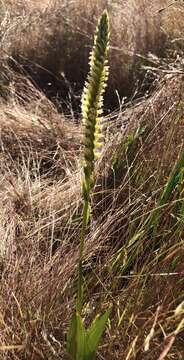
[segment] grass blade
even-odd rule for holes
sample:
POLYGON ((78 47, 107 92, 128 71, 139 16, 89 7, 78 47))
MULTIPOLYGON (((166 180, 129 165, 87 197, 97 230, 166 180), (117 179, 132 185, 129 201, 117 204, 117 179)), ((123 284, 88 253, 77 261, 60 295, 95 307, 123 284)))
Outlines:
POLYGON ((108 320, 111 312, 111 307, 101 316, 99 316, 99 315, 95 318, 87 332, 87 351, 88 351, 87 355, 86 360, 93 360, 100 342, 106 326, 108 320))

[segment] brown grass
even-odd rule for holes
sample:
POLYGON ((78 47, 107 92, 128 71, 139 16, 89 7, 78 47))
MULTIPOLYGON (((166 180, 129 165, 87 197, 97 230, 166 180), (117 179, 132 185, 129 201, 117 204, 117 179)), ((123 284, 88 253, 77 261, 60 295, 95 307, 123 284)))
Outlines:
POLYGON ((71 101, 74 109, 78 109, 82 87, 88 70, 88 57, 92 42, 92 36, 97 19, 103 8, 107 7, 110 14, 111 24, 111 46, 110 65, 111 69, 106 104, 106 108, 117 107, 119 103, 117 92, 119 93, 120 99, 132 96, 149 89, 155 75, 142 69, 142 65, 155 65, 153 59, 149 60, 149 52, 160 58, 167 57, 170 48, 176 50, 176 45, 181 45, 182 41, 177 40, 179 33, 182 40, 182 28, 183 30, 182 16, 183 6, 177 3, 171 7, 167 8, 168 0, 156 1, 152 4, 147 0, 136 1, 130 0, 123 5, 121 1, 117 1, 110 3, 106 0, 99 2, 79 0, 75 1, 50 1, 46 7, 30 6, 30 2, 19 2, 19 7, 13 5, 11 1, 3 7, 1 29, 4 35, 2 57, 14 70, 28 74, 44 92, 60 106, 58 99, 65 99, 61 107, 71 113, 71 101), (158 11, 166 7, 163 12, 158 11))
MULTIPOLYGON (((180 318, 170 318, 172 312, 182 300, 182 260, 183 249, 181 232, 178 238, 173 230, 172 216, 174 201, 164 213, 161 228, 161 234, 158 234, 159 248, 154 250, 149 233, 141 235, 141 243, 138 235, 144 228, 145 214, 150 214, 161 190, 182 148, 183 128, 182 78, 173 77, 162 83, 150 99, 137 106, 127 129, 112 137, 97 168, 97 184, 93 207, 93 220, 87 238, 86 255, 86 311, 90 317, 93 308, 105 307, 108 302, 114 302, 114 314, 106 339, 107 345, 103 347, 100 352, 107 359, 118 359, 127 355, 131 350, 131 343, 136 339, 133 358, 139 359, 157 359, 164 344, 163 330, 158 323, 164 327, 164 331, 169 335, 176 328, 180 318), (140 137, 131 152, 119 155, 119 150, 122 146, 122 138, 126 144, 126 137, 140 125, 147 123, 148 131, 140 137), (149 347, 149 356, 144 351, 144 338, 151 329, 158 306, 159 310, 155 333, 149 347), (118 154, 119 159, 122 164, 117 174, 117 182, 112 182, 112 169, 111 165, 114 160, 114 154, 118 154), (119 326, 121 313, 126 310, 122 324, 119 326), (137 241, 129 246, 134 236, 138 236, 137 241), (177 258, 173 271, 171 264, 177 258), (104 174, 103 159, 106 165, 104 174), (168 151, 164 151, 166 144, 168 151)), ((37 175, 33 178, 26 160, 21 170, 14 174, 2 159, 2 163, 5 168, 1 188, 2 211, 1 216, 1 231, 4 241, 2 252, 1 288, 2 296, 0 304, 2 321, 1 326, 1 342, 2 346, 17 345, 21 348, 2 351, 5 359, 28 359, 65 358, 65 332, 74 299, 75 271, 77 260, 81 205, 81 200, 78 170, 69 173, 65 179, 46 178, 34 164, 37 175)), ((31 138, 30 123, 25 122, 22 130, 9 120, 13 131, 19 140, 31 138)), ((2 157, 11 152, 15 139, 9 131, 9 141, 6 151, 2 153, 2 157)), ((175 355, 183 354, 179 336, 176 344, 175 355)), ((114 125, 118 127, 124 115, 123 111, 114 125)), ((29 140, 26 145, 32 152, 29 140)), ((41 138, 40 134, 37 130, 34 134, 41 138)), ((19 163, 19 159, 15 157, 14 162, 19 163)), ((27 158, 24 147, 22 153, 27 158)))
MULTIPOLYGON (((96 2, 80 0, 73 2, 50 1, 44 8, 34 1, 24 2, 24 16, 22 2, 1 2, 2 12, 1 33, 3 35, 1 58, 2 97, 0 103, 0 235, 1 239, 0 254, 0 359, 17 360, 66 359, 66 332, 75 302, 76 278, 82 205, 80 186, 81 156, 81 127, 74 118, 72 98, 77 103, 87 69, 87 59, 96 18, 108 1, 96 2), (62 107, 58 109, 48 98, 55 96, 63 97, 62 107), (56 82, 50 92, 45 88, 47 81, 56 82), (71 98, 65 97, 69 86, 71 98)), ((105 145, 101 157, 96 165, 96 183, 92 201, 92 218, 86 238, 85 263, 85 304, 84 315, 86 323, 97 313, 106 309, 109 303, 113 303, 113 313, 96 359, 156 360, 167 359, 183 359, 183 304, 184 298, 183 269, 183 216, 181 212, 183 201, 183 179, 170 195, 169 200, 160 211, 156 234, 151 222, 161 194, 168 180, 169 176, 183 149, 184 121, 183 77, 179 59, 174 64, 173 49, 179 53, 183 44, 176 48, 175 36, 182 37, 182 16, 177 24, 168 21, 182 13, 182 5, 178 4, 156 15, 158 8, 166 6, 168 1, 154 2, 154 7, 146 0, 139 2, 130 0, 123 7, 121 1, 112 2, 108 7, 111 18, 111 76, 106 100, 108 109, 119 103, 114 92, 117 88, 120 100, 124 95, 129 96, 135 88, 135 82, 140 79, 140 64, 149 64, 138 55, 148 56, 150 51, 160 57, 165 55, 172 57, 161 62, 157 59, 150 65, 160 67, 158 79, 149 94, 134 102, 131 97, 128 103, 107 116, 104 121, 104 131, 105 145)))

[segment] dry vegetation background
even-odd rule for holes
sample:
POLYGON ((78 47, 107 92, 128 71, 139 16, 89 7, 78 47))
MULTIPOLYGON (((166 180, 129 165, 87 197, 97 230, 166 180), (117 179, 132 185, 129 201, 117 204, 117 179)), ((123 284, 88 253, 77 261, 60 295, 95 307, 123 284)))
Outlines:
POLYGON ((182 1, 153 0, 100 0, 27 1, 0 0, 0 236, 0 359, 15 360, 68 359, 65 350, 66 331, 75 301, 76 276, 81 218, 81 199, 80 184, 81 152, 80 97, 88 69, 88 57, 97 20, 103 9, 108 8, 111 25, 110 74, 105 101, 104 149, 101 158, 96 165, 96 185, 93 197, 92 220, 86 237, 85 270, 85 314, 86 322, 113 303, 113 312, 97 359, 147 360, 184 359, 184 303, 183 176, 181 171, 179 182, 170 191, 166 202, 160 206, 158 223, 154 232, 152 226, 154 210, 159 208, 159 199, 177 161, 183 151, 184 130, 183 65, 184 37, 184 6, 182 1))

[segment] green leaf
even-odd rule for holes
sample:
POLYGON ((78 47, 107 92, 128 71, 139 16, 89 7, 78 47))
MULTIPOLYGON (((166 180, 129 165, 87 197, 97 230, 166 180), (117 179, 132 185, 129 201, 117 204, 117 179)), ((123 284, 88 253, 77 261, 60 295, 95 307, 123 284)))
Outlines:
POLYGON ((77 346, 76 341, 77 325, 77 321, 76 314, 77 313, 73 314, 68 331, 67 336, 67 351, 71 356, 71 358, 74 358, 74 354, 76 353, 76 348, 77 346))
POLYGON ((74 359, 78 360, 82 360, 85 359, 85 346, 86 334, 82 319, 78 312, 76 313, 77 327, 77 334, 76 338, 77 348, 76 357, 74 359))
POLYGON ((85 360, 85 352, 86 344, 85 346, 86 334, 82 320, 78 312, 76 312, 72 317, 70 326, 68 331, 67 338, 67 351, 70 355, 72 360, 85 360))
POLYGON ((86 342, 86 343, 87 348, 86 353, 87 351, 85 360, 93 360, 97 351, 97 350, 103 334, 105 330, 106 325, 110 315, 111 310, 111 306, 105 313, 104 315, 100 316, 99 315, 95 318, 90 327, 87 331, 86 342))

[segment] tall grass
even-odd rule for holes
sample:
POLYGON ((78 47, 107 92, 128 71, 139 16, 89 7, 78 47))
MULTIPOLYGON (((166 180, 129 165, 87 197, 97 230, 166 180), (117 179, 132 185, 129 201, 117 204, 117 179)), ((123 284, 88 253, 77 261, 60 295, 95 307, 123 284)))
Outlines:
POLYGON ((50 99, 59 107, 60 111, 64 110, 71 114, 73 108, 79 110, 81 92, 88 64, 88 52, 92 45, 92 34, 95 27, 96 20, 104 7, 108 8, 111 24, 111 44, 109 60, 111 67, 111 71, 105 104, 106 109, 117 108, 124 97, 143 95, 145 91, 149 90, 154 80, 158 76, 151 70, 147 71, 142 67, 146 65, 158 68, 160 63, 160 58, 170 58, 174 61, 179 50, 182 46, 182 42, 177 35, 182 33, 183 23, 181 4, 167 8, 168 0, 157 0, 152 3, 147 0, 129 0, 125 3, 117 0, 112 2, 105 0, 99 2, 80 0, 74 1, 51 1, 49 5, 43 7, 36 3, 35 6, 30 6, 31 2, 20 1, 18 5, 11 2, 2 8, 2 20, 0 30, 2 34, 2 64, 3 81, 6 85, 13 80, 13 75, 8 67, 19 73, 23 73, 29 76, 36 85, 45 92, 50 99), (158 12, 162 7, 166 7, 165 12, 158 12), (22 37, 16 36, 17 33, 24 33, 22 37), (149 53, 154 54, 152 58, 149 53))
POLYGON ((157 12, 161 6, 166 6, 170 1, 129 0, 125 2, 119 1, 50 1, 50 5, 33 0, 17 2, 11 0, 0 2, 4 6, 0 16, 1 28, 1 46, 0 65, 1 69, 0 130, 0 289, 0 357, 4 360, 21 360, 66 359, 66 337, 68 325, 73 317, 71 330, 68 334, 69 352, 76 349, 76 334, 80 334, 76 356, 84 356, 84 343, 93 344, 87 352, 98 359, 115 360, 123 359, 130 360, 176 360, 184 358, 183 336, 184 267, 183 263, 184 249, 183 149, 184 125, 183 71, 180 57, 182 46, 183 3, 179 1, 162 12, 157 12), (111 31, 111 42, 109 57, 111 68, 106 95, 107 102, 103 107, 111 107, 109 100, 114 99, 118 109, 103 118, 103 125, 108 127, 105 146, 97 151, 98 161, 92 150, 95 139, 89 137, 84 120, 82 125, 75 119, 70 99, 63 96, 68 106, 66 113, 58 112, 53 103, 43 94, 42 89, 49 97, 64 95, 56 92, 64 83, 71 96, 79 103, 83 81, 87 71, 88 55, 95 23, 106 4, 110 15, 111 31), (161 62, 152 55, 151 72, 157 65, 158 81, 151 93, 134 102, 122 103, 123 92, 135 87, 140 79, 139 70, 142 64, 150 65, 144 57, 150 51, 160 56, 160 45, 164 45, 162 56, 170 55, 161 62), (85 197, 88 190, 85 178, 90 180, 88 201, 92 211, 85 233, 82 261, 79 268, 79 251, 84 200, 81 188, 83 183, 85 197), (114 307, 110 317, 108 307, 112 302, 114 307), (83 153, 81 134, 81 126, 84 130, 83 153), (58 81, 54 90, 54 80, 57 75, 58 81), (103 334, 102 346, 97 346, 103 334), (81 278, 80 285, 77 292, 77 281, 81 278), (81 154, 83 171, 81 176, 81 154), (170 62, 170 56, 177 59, 170 62))

